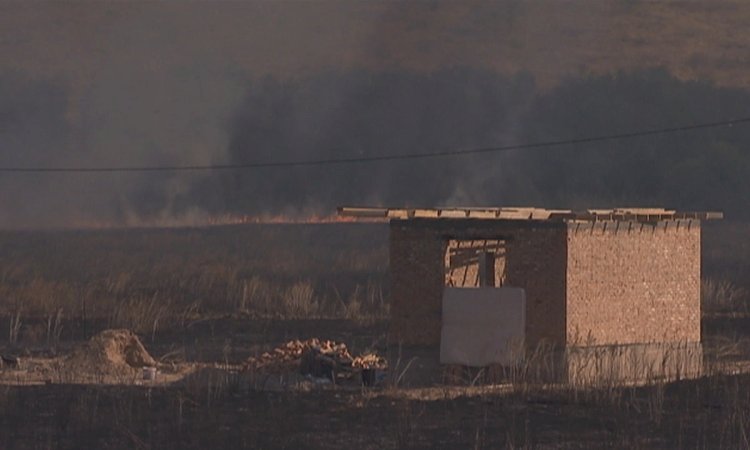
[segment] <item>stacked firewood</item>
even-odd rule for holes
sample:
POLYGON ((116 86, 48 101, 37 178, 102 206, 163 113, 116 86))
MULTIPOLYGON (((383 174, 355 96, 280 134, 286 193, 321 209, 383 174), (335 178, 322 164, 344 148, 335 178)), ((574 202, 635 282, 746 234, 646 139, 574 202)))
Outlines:
POLYGON ((360 369, 387 369, 387 363, 386 359, 373 353, 367 353, 359 356, 353 359, 352 363, 352 367, 360 369))
MULTIPOLYGON (((376 368, 386 368, 386 360, 371 353, 354 358, 348 350, 345 344, 327 340, 320 340, 315 338, 303 341, 295 340, 284 343, 270 352, 266 352, 256 357, 250 357, 244 365, 246 369, 277 373, 300 370, 301 361, 307 363, 311 358, 319 361, 323 361, 332 366, 338 371, 347 371, 353 369, 376 368)), ((301 367, 305 371, 306 367, 301 367)))

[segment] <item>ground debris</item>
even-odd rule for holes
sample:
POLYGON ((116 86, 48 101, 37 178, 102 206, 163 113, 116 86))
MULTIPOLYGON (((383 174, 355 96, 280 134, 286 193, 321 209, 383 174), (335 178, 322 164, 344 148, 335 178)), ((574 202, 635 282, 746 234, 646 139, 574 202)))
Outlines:
POLYGON ((363 369, 379 369, 383 370, 387 368, 387 361, 385 358, 374 353, 369 353, 358 356, 352 362, 352 366, 356 368, 363 369))
POLYGON ((20 367, 20 357, 13 355, 8 355, 2 354, 4 355, 0 355, 0 362, 1 362, 0 366, 5 367, 16 368, 20 367))
POLYGON ((371 368, 385 369, 387 365, 386 359, 373 353, 353 357, 344 343, 338 343, 334 341, 312 338, 304 341, 294 340, 284 343, 270 352, 266 352, 256 357, 250 357, 244 364, 245 370, 261 371, 271 373, 281 373, 293 371, 298 371, 304 375, 310 374, 316 376, 329 376, 334 373, 351 372, 371 368))

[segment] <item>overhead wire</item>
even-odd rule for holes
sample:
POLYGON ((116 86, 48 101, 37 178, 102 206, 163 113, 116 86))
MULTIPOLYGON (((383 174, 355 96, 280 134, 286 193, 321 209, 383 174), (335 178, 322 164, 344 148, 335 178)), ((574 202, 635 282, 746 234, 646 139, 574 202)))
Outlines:
POLYGON ((647 130, 641 130, 612 134, 518 144, 427 152, 334 158, 284 161, 275 161, 239 163, 192 165, 130 166, 104 166, 96 167, 74 166, 46 167, 0 166, 0 173, 95 173, 160 172, 213 171, 272 168, 318 166, 345 164, 356 164, 459 156, 556 147, 669 134, 721 127, 729 127, 750 122, 750 117, 695 124, 647 130))

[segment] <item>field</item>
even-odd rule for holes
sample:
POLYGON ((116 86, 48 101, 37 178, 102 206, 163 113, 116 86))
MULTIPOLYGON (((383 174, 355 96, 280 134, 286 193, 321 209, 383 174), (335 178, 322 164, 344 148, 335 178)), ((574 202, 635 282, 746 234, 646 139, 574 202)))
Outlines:
POLYGON ((704 231, 704 333, 707 377, 671 382, 657 379, 639 387, 605 383, 595 386, 548 385, 521 376, 513 385, 488 386, 472 380, 448 386, 418 387, 401 384, 398 375, 409 367, 396 360, 381 385, 366 389, 355 383, 334 386, 300 378, 284 380, 285 374, 265 376, 239 369, 244 362, 289 340, 317 337, 346 343, 352 354, 373 351, 384 354, 388 315, 388 252, 386 223, 361 224, 259 224, 203 228, 1 232, 0 241, 0 335, 3 355, 20 355, 22 361, 50 361, 71 353, 97 332, 113 328, 133 329, 150 354, 164 366, 176 367, 174 383, 112 382, 86 382, 53 374, 34 378, 28 367, 4 367, 0 389, 0 448, 560 448, 604 447, 750 448, 750 375, 744 375, 743 362, 750 355, 747 272, 750 267, 750 226, 737 223, 710 224, 704 231))

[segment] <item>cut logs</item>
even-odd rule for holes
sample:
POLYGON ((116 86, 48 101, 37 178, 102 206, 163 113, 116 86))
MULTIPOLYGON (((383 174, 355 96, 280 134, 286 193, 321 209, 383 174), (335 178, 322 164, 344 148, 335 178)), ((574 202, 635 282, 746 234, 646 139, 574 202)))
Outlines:
POLYGON ((338 377, 347 377, 364 369, 387 369, 386 359, 373 353, 369 353, 355 357, 352 356, 345 344, 327 340, 313 338, 304 341, 294 340, 285 343, 273 350, 248 359, 244 366, 246 370, 259 371, 270 373, 280 373, 297 372, 306 375, 334 380, 338 377))

